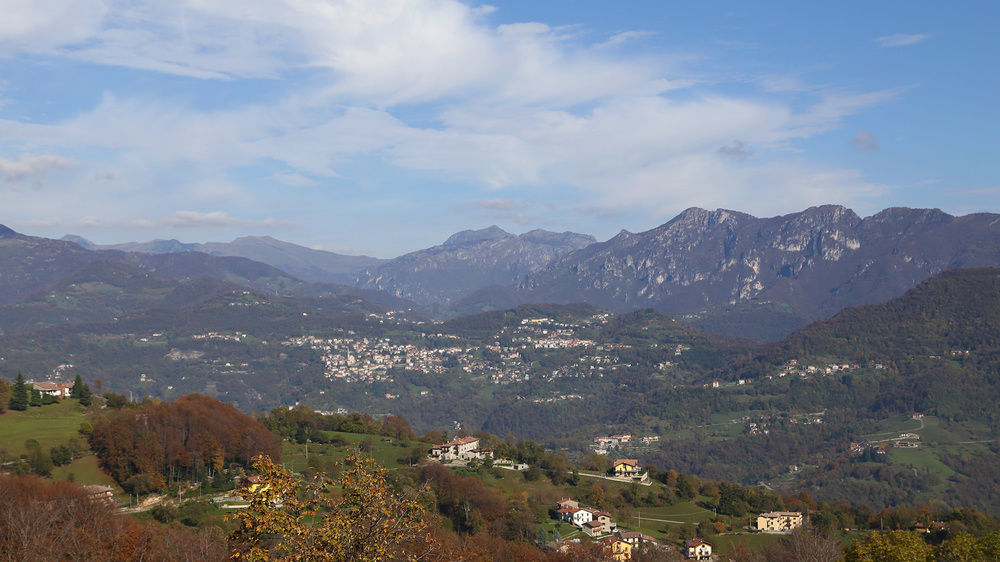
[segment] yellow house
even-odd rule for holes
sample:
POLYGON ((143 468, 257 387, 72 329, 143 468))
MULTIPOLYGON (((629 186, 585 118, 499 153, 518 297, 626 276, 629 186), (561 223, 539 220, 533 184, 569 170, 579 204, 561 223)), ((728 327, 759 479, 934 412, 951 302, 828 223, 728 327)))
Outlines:
POLYGON ((600 541, 604 546, 605 550, 609 553, 610 558, 618 562, 624 562, 631 559, 632 546, 629 544, 613 536, 612 537, 608 537, 600 541))
POLYGON ((803 520, 802 512, 769 512, 760 514, 757 519, 757 529, 764 532, 789 532, 794 529, 802 526, 803 520))
POLYGON ((618 459, 614 461, 613 466, 614 472, 616 476, 634 476, 638 474, 640 470, 639 464, 637 459, 618 459))

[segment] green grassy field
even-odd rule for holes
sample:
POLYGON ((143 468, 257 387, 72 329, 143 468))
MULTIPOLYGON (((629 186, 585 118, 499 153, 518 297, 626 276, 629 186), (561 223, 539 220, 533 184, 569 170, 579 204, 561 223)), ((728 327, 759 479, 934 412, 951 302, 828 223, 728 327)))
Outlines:
POLYGON ((10 456, 16 456, 26 452, 24 444, 27 439, 36 439, 45 452, 52 447, 64 444, 71 438, 80 437, 78 430, 84 418, 84 409, 74 399, 66 399, 56 404, 30 408, 24 411, 7 411, 0 416, 0 449, 5 449, 10 456))
POLYGON ((117 488, 117 483, 99 467, 97 457, 92 454, 89 454, 70 463, 70 464, 54 468, 52 472, 52 478, 56 480, 70 480, 70 475, 72 475, 72 480, 79 484, 93 484, 111 486, 117 488))
POLYGON ((400 467, 399 459, 406 456, 413 447, 426 445, 415 441, 402 443, 395 439, 381 436, 329 431, 324 431, 324 436, 328 438, 338 438, 346 442, 346 445, 323 444, 319 443, 299 444, 283 441, 282 446, 282 461, 285 467, 295 472, 300 472, 308 466, 309 462, 306 456, 308 449, 308 456, 314 464, 318 462, 322 466, 341 461, 349 454, 358 451, 358 445, 367 439, 371 439, 373 449, 370 455, 381 465, 391 469, 400 467))

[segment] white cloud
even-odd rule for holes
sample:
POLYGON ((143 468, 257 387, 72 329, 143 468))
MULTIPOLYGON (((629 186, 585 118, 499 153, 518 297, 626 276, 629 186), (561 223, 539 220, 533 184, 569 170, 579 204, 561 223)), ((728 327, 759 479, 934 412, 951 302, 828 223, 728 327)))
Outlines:
POLYGON ((36 183, 47 172, 51 170, 71 167, 75 164, 72 160, 51 154, 45 154, 37 155, 23 152, 16 160, 11 160, 0 157, 0 177, 7 183, 21 182, 23 180, 30 180, 36 183))
POLYGON ((873 41, 881 47, 895 47, 910 46, 925 41, 933 36, 930 34, 891 34, 893 35, 880 36, 873 41))
MULTIPOLYGON (((109 93, 92 109, 60 122, 32 123, 0 119, 0 142, 26 150, 98 154, 93 169, 114 171, 115 181, 74 185, 92 190, 86 212, 66 204, 68 211, 102 216, 101 206, 118 205, 123 215, 156 216, 175 195, 193 210, 136 222, 94 218, 90 226, 177 227, 268 226, 268 221, 245 221, 217 210, 227 198, 248 205, 230 172, 266 161, 281 163, 282 173, 266 172, 262 176, 293 187, 335 182, 354 159, 374 157, 405 170, 471 183, 496 194, 514 187, 577 189, 581 209, 600 208, 599 213, 618 213, 627 208, 658 213, 692 204, 739 207, 765 212, 792 209, 795 205, 867 197, 884 188, 866 183, 857 171, 831 169, 804 161, 780 162, 794 142, 840 128, 845 117, 898 96, 898 90, 847 93, 806 86, 793 78, 769 77, 762 82, 769 90, 798 93, 794 104, 783 98, 747 98, 686 90, 696 83, 692 75, 676 71, 668 57, 625 55, 606 46, 642 37, 646 32, 626 31, 601 44, 588 44, 572 30, 531 22, 495 26, 487 19, 490 11, 449 0, 214 0, 66 2, 67 7, 80 12, 79 25, 19 4, 27 14, 0 35, 10 49, 207 79, 271 78, 306 72, 305 87, 293 81, 282 100, 196 110, 178 101, 109 93), (417 103, 421 109, 419 121, 406 111, 417 103)), ((531 206, 511 209, 479 207, 517 221, 531 219, 531 206)))
POLYGON ((98 32, 100 24, 107 10, 103 0, 4 0, 2 7, 2 17, 0 17, 0 56, 17 51, 36 52, 45 52, 61 45, 69 45, 91 38, 98 32))

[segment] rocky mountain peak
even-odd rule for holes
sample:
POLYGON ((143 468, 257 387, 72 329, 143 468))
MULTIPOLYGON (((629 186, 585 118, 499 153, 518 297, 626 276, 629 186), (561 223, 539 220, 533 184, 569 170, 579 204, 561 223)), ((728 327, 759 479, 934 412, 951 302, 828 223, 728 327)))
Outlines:
POLYGON ((514 236, 495 225, 486 228, 477 230, 465 230, 457 233, 448 238, 443 245, 446 246, 453 246, 473 244, 490 241, 494 241, 512 237, 514 236))
POLYGON ((560 233, 539 229, 535 229, 519 236, 518 238, 524 241, 538 244, 559 245, 569 243, 575 243, 581 247, 596 242, 596 240, 593 236, 580 234, 568 231, 560 233))

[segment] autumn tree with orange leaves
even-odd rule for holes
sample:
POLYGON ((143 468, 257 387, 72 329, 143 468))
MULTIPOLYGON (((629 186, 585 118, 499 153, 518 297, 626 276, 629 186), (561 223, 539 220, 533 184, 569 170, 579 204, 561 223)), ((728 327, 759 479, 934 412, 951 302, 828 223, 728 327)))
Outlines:
POLYGON ((339 478, 339 490, 334 490, 329 480, 302 481, 264 456, 257 456, 252 464, 259 474, 240 492, 250 507, 233 516, 240 524, 231 537, 234 558, 245 560, 314 560, 333 561, 364 560, 369 561, 454 559, 438 540, 434 516, 426 509, 423 495, 426 490, 395 491, 387 480, 387 471, 372 460, 351 455, 346 461, 347 467, 339 478))

